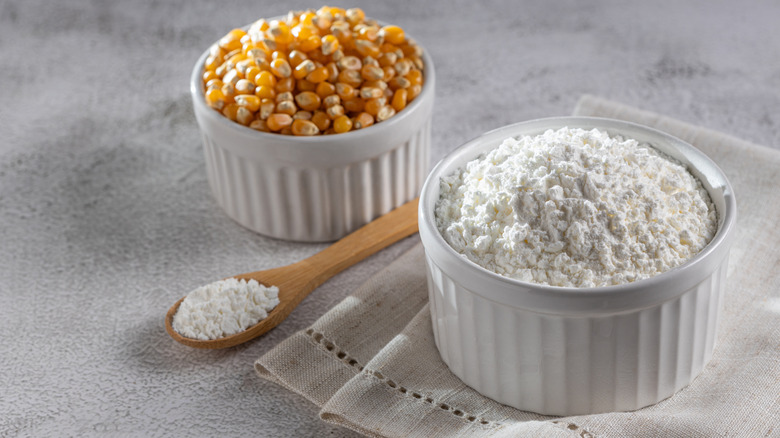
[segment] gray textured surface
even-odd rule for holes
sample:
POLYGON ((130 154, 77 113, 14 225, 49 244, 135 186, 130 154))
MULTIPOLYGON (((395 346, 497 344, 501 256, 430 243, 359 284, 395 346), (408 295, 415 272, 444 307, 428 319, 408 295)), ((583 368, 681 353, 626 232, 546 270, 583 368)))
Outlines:
MULTIPOLYGON (((290 3, 259 1, 57 1, 0 1, 0 243, 0 436, 134 435, 139 436, 352 436, 351 432, 321 423, 314 408, 305 400, 255 376, 251 362, 280 341, 310 323, 416 241, 412 237, 332 279, 314 293, 276 330, 250 344, 224 351, 197 351, 174 343, 164 332, 162 319, 168 307, 190 289, 225 275, 291 263, 322 249, 322 245, 285 243, 260 236, 239 227, 223 214, 209 194, 198 131, 189 101, 188 78, 194 60, 208 45, 232 27, 288 11, 290 3)), ((780 148, 780 37, 776 24, 780 11, 778 2, 649 2, 642 4, 619 2, 392 2, 357 2, 371 16, 401 25, 432 53, 438 72, 432 158, 434 162, 456 146, 486 130, 523 119, 570 114, 580 94, 592 93, 728 133, 771 147, 780 148)), ((293 7, 319 7, 319 2, 299 1, 293 7)))

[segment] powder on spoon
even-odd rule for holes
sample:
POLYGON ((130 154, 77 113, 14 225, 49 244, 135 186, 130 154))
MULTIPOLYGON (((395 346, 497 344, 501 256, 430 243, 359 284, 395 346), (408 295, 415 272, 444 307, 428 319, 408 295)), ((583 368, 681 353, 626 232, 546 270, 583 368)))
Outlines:
POLYGON ((172 324, 174 330, 185 337, 202 340, 214 340, 241 332, 256 324, 267 317, 269 312, 279 304, 278 294, 279 290, 276 286, 267 287, 254 280, 247 281, 228 278, 197 288, 185 297, 174 316, 172 324))

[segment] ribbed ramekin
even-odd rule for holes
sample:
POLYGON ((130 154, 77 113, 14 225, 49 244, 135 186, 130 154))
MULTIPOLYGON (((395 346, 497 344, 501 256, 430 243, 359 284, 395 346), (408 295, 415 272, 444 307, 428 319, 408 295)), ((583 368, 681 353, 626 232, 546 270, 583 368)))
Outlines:
POLYGON ((442 358, 456 376, 484 395, 515 408, 550 415, 572 415, 634 410, 663 400, 690 383, 711 358, 727 269, 728 253, 735 233, 736 203, 732 188, 722 171, 701 152, 681 140, 651 128, 611 119, 564 117, 528 121, 497 129, 470 141, 442 160, 431 172, 422 190, 419 214, 420 233, 426 256, 430 304, 434 336, 442 358), (594 128, 646 142, 684 163, 708 191, 718 212, 718 232, 706 248, 685 264, 651 278, 624 285, 593 288, 568 288, 538 285, 507 278, 480 267, 454 251, 439 234, 433 212, 439 196, 439 180, 480 155, 498 146, 505 138, 534 134, 567 126, 573 128, 594 128))
POLYGON ((231 121, 205 104, 202 83, 203 64, 207 55, 207 50, 197 62, 192 72, 190 88, 196 117, 202 135, 208 181, 219 206, 236 222, 260 234, 287 240, 316 242, 336 240, 376 218, 415 198, 422 186, 429 167, 431 118, 434 99, 435 79, 434 66, 428 51, 423 51, 424 79, 422 91, 407 107, 389 119, 364 129, 341 134, 300 137, 260 132, 231 121))

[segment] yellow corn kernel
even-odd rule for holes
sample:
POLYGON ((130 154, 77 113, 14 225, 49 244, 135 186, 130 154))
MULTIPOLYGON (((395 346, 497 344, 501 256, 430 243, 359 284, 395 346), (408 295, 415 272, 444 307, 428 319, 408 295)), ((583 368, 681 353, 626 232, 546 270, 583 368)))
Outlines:
POLYGON ((246 54, 248 59, 252 59, 258 67, 260 64, 263 61, 267 62, 269 59, 268 52, 262 49, 258 48, 255 48, 248 50, 246 54))
POLYGON ((387 53, 383 53, 377 58, 378 62, 381 67, 393 66, 398 60, 398 56, 395 53, 389 52, 387 53))
POLYGON ((353 129, 361 129, 366 128, 374 124, 374 119, 371 115, 366 112, 362 112, 356 116, 353 120, 353 129))
POLYGON ((355 99, 355 88, 348 84, 339 82, 335 84, 336 92, 342 100, 346 100, 355 99))
POLYGON ((270 65, 272 73, 279 78, 288 78, 292 74, 292 70, 288 62, 282 58, 278 58, 271 61, 270 65))
POLYGON ((372 42, 368 40, 358 39, 360 40, 355 40, 355 48, 360 55, 364 57, 369 56, 373 58, 378 57, 381 52, 378 46, 372 42))
POLYGON ((306 91, 312 91, 312 92, 316 90, 316 84, 305 79, 301 79, 297 81, 296 82, 296 89, 301 92, 306 91))
POLYGON ((380 80, 384 77, 384 73, 383 69, 377 66, 371 65, 364 65, 361 70, 361 75, 365 81, 375 81, 380 80))
POLYGON ((292 133, 291 126, 287 126, 287 127, 282 128, 278 133, 282 135, 293 135, 292 133))
POLYGON ((339 48, 339 41, 335 36, 331 35, 326 35, 322 37, 322 41, 321 50, 324 55, 328 55, 332 54, 335 50, 339 48))
POLYGON ((228 83, 234 86, 241 78, 237 71, 234 69, 229 71, 224 75, 222 79, 224 83, 228 84, 228 83))
POLYGON ((256 86, 267 86, 272 88, 276 86, 277 80, 275 76, 269 71, 261 71, 255 78, 254 83, 255 81, 256 86))
POLYGON ((222 58, 217 56, 216 56, 211 55, 206 58, 206 60, 204 64, 204 70, 208 70, 215 71, 217 68, 222 62, 222 58))
POLYGON ((341 70, 360 70, 362 67, 362 63, 359 57, 349 55, 351 56, 345 56, 336 63, 337 67, 341 70))
POLYGON ((253 113, 245 107, 239 106, 236 113, 236 122, 237 122, 245 126, 249 125, 255 118, 253 113))
POLYGON ((306 76, 306 80, 316 84, 321 83, 328 79, 329 73, 327 67, 322 66, 317 68, 306 76))
POLYGON ((231 103, 236 93, 233 85, 229 83, 224 83, 221 89, 221 90, 224 96, 226 103, 231 103))
POLYGON ((282 113, 274 113, 269 116, 266 120, 266 124, 268 128, 272 131, 279 131, 286 127, 288 127, 292 124, 293 120, 291 115, 282 113))
POLYGON ((239 106, 238 105, 234 103, 230 103, 225 106, 222 110, 223 115, 229 119, 233 121, 236 121, 237 114, 239 106))
POLYGON ((412 85, 408 90, 408 95, 407 102, 408 102, 412 100, 418 95, 419 95, 422 89, 422 85, 412 85))
POLYGON ((289 77, 282 79, 278 80, 275 89, 278 93, 286 92, 290 92, 294 90, 296 83, 294 78, 289 77))
POLYGON ((403 88, 400 88, 395 91, 391 102, 391 106, 396 110, 394 111, 399 112, 404 109, 407 103, 407 94, 408 94, 407 90, 403 88))
POLYGON ((305 52, 311 52, 321 47, 322 41, 320 37, 316 34, 312 34, 299 42, 299 49, 305 52))
POLYGON ((322 100, 322 103, 325 108, 328 108, 332 106, 341 104, 341 100, 339 96, 335 94, 333 94, 328 96, 322 100))
POLYGON ((303 110, 302 111, 298 111, 293 115, 293 119, 296 120, 300 119, 305 120, 311 120, 313 116, 312 112, 303 110))
POLYGON ((284 51, 276 50, 271 53, 271 60, 279 59, 283 59, 288 61, 289 62, 287 55, 288 54, 284 51))
POLYGON ((254 119, 248 126, 253 129, 264 132, 270 132, 270 130, 267 125, 265 121, 266 120, 254 119))
POLYGON ((393 78, 387 82, 390 89, 395 90, 408 88, 413 84, 409 80, 402 76, 398 76, 393 78))
POLYGON ((358 38, 372 42, 376 41, 379 35, 379 28, 376 26, 363 25, 358 27, 359 31, 358 32, 358 38))
POLYGON ((215 71, 211 70, 206 70, 202 76, 202 79, 204 83, 206 83, 211 80, 219 78, 215 71))
POLYGON ((240 94, 235 97, 235 103, 241 107, 245 108, 253 113, 258 111, 260 107, 261 103, 261 99, 255 95, 249 94, 240 94))
POLYGON ((379 67, 379 64, 375 57, 369 56, 365 56, 362 61, 362 62, 364 66, 369 65, 375 66, 379 67))
POLYGON ((291 66, 291 67, 295 68, 304 61, 308 59, 307 55, 301 51, 297 50, 292 50, 288 56, 288 60, 291 66))
POLYGON ((383 97, 378 98, 368 99, 365 103, 364 107, 364 111, 376 117, 380 109, 386 105, 387 99, 383 97))
POLYGON ((361 99, 356 98, 348 100, 342 102, 342 106, 350 113, 359 113, 363 111, 365 106, 365 101, 361 99))
POLYGON ((219 47, 223 49, 228 52, 230 52, 237 49, 241 49, 241 44, 240 40, 247 33, 241 29, 233 29, 227 34, 219 40, 219 47))
POLYGON ((376 122, 381 122, 388 119, 393 116, 396 112, 394 108, 388 105, 384 105, 386 106, 381 107, 375 117, 376 118, 376 122))
POLYGON ((239 79, 234 86, 237 94, 250 94, 254 93, 255 89, 255 85, 250 81, 246 79, 239 79))
POLYGON ((364 99, 369 99, 381 97, 384 95, 382 88, 376 87, 365 86, 360 89, 360 97, 364 99))
POLYGON ((211 107, 217 110, 222 110, 226 104, 226 100, 224 95, 221 89, 212 89, 207 91, 205 96, 207 104, 211 107))
POLYGON ((293 101, 294 100, 294 96, 292 92, 282 92, 277 95, 275 99, 275 102, 289 101, 293 101))
POLYGON ((388 25, 381 28, 379 34, 383 39, 391 44, 398 45, 402 44, 405 40, 405 34, 402 28, 398 26, 392 25, 388 25))
POLYGON ((333 120, 333 130, 337 133, 342 133, 347 132, 351 130, 353 124, 351 119, 345 115, 342 115, 333 120))
POLYGON ((344 70, 339 73, 338 78, 338 82, 342 83, 347 84, 353 87, 357 87, 361 85, 363 81, 363 79, 359 71, 352 70, 344 70))
POLYGON ((320 111, 318 110, 313 113, 311 121, 317 125, 318 129, 323 132, 327 130, 330 126, 331 120, 328 116, 324 111, 320 111))
POLYGON ((355 25, 361 22, 365 19, 365 15, 364 11, 359 8, 350 8, 345 11, 345 17, 351 25, 355 25))
POLYGON ((245 79, 250 81, 254 86, 257 75, 261 73, 261 70, 256 66, 250 66, 246 71, 244 74, 245 79))
POLYGON ((398 76, 406 76, 410 72, 412 64, 409 60, 404 58, 399 60, 394 66, 394 70, 395 69, 398 76))
POLYGON ((306 77, 306 76, 317 68, 313 61, 306 59, 299 64, 293 71, 293 77, 296 79, 302 79, 306 77))
POLYGON ((274 111, 276 107, 275 103, 271 101, 264 101, 260 106, 258 113, 258 119, 266 120, 274 111))
POLYGON ((336 94, 336 86, 329 82, 324 81, 317 84, 315 91, 320 98, 324 98, 328 96, 336 94))
POLYGON ((295 114, 298 110, 295 104, 292 100, 286 100, 284 101, 278 102, 276 106, 275 111, 277 113, 287 114, 291 116, 295 114))
POLYGON ((306 26, 313 26, 312 21, 316 16, 316 14, 310 10, 311 11, 306 11, 301 14, 300 13, 299 20, 300 24, 306 26))
POLYGON ((216 78, 218 79, 213 79, 208 81, 206 84, 206 91, 208 91, 214 89, 221 89, 221 88, 224 84, 221 80, 221 79, 216 78))
POLYGON ((277 96, 274 88, 266 85, 262 85, 255 88, 255 94, 258 98, 263 99, 273 99, 277 96))
POLYGON ((297 119, 292 122, 291 128, 293 135, 300 136, 311 136, 319 134, 319 128, 312 122, 308 120, 297 119))
POLYGON ((254 60, 252 59, 244 59, 236 63, 236 69, 240 75, 244 78, 246 77, 246 72, 249 67, 251 67, 256 66, 254 60))
POLYGON ((301 109, 308 111, 313 111, 319 108, 321 102, 321 98, 315 93, 311 91, 305 91, 300 93, 295 96, 295 101, 301 109))
POLYGON ((399 46, 405 58, 406 57, 418 57, 422 56, 422 49, 418 46, 410 41, 406 44, 399 46))
POLYGON ((411 85, 422 85, 423 81, 423 75, 422 71, 418 70, 411 70, 406 75, 402 75, 410 82, 411 85))
POLYGON ((339 70, 337 66, 336 67, 336 63, 331 61, 325 64, 326 71, 327 69, 328 76, 326 80, 332 83, 336 82, 338 78, 339 70))
POLYGON ((330 30, 331 34, 337 38, 341 45, 348 43, 352 38, 352 32, 349 23, 342 21, 336 21, 331 25, 330 30))
POLYGON ((325 111, 328 116, 331 120, 335 119, 337 117, 345 114, 345 110, 343 106, 341 105, 334 105, 332 106, 327 108, 325 111))
POLYGON ((272 39, 278 44, 288 44, 292 42, 294 38, 291 32, 289 27, 286 22, 278 20, 274 20, 269 23, 269 27, 267 33, 270 34, 272 39))

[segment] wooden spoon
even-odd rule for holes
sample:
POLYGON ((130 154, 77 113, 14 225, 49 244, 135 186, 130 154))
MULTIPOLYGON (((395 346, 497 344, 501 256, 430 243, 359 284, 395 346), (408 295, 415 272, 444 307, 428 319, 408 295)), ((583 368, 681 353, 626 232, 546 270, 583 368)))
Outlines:
POLYGON ((380 217, 338 241, 317 254, 291 265, 265 270, 236 275, 236 279, 253 279, 266 286, 278 286, 280 303, 262 320, 255 325, 241 332, 214 340, 200 340, 184 337, 174 330, 172 326, 173 318, 183 298, 176 302, 166 314, 165 323, 166 330, 173 339, 185 345, 196 348, 217 349, 230 347, 246 342, 267 332, 282 322, 292 311, 310 292, 336 274, 382 249, 418 231, 417 212, 419 198, 415 199, 380 217))

